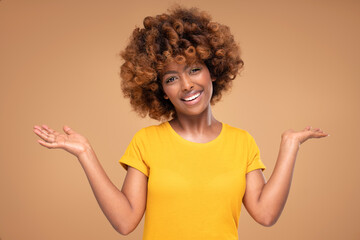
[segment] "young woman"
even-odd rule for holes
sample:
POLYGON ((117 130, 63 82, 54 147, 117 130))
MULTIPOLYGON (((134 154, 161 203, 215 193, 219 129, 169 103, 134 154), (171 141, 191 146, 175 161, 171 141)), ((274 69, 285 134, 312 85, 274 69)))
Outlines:
POLYGON ((44 147, 64 149, 77 157, 87 176, 95 196, 102 210, 114 228, 120 233, 126 235, 134 230, 143 216, 146 208, 145 226, 143 239, 223 239, 238 239, 237 228, 242 202, 254 220, 265 226, 271 226, 277 221, 284 207, 289 191, 296 157, 300 144, 311 138, 321 138, 328 135, 322 131, 308 127, 301 131, 286 130, 282 135, 279 154, 274 171, 267 183, 262 172, 265 167, 260 159, 259 150, 253 138, 246 131, 232 127, 217 120, 212 114, 211 105, 220 99, 223 92, 229 89, 233 80, 243 65, 238 48, 228 27, 212 21, 209 15, 194 8, 188 10, 177 6, 167 14, 144 18, 144 28, 135 29, 129 44, 121 55, 125 61, 121 68, 122 88, 124 95, 129 98, 134 109, 142 116, 147 115, 162 122, 161 124, 141 129, 134 137, 120 161, 127 173, 121 190, 117 189, 105 173, 87 139, 67 126, 63 126, 65 134, 57 132, 45 125, 34 127, 34 131, 41 139, 37 141, 44 147))

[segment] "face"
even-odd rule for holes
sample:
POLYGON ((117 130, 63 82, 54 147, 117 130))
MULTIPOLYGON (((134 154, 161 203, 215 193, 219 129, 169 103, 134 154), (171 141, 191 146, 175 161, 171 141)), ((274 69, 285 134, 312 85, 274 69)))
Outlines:
POLYGON ((180 64, 173 62, 168 64, 165 68, 164 74, 161 79, 164 92, 165 93, 164 98, 169 100, 174 105, 177 115, 187 115, 191 116, 200 115, 210 108, 210 101, 213 93, 212 80, 208 69, 205 64, 197 63, 190 66, 184 64, 180 64))

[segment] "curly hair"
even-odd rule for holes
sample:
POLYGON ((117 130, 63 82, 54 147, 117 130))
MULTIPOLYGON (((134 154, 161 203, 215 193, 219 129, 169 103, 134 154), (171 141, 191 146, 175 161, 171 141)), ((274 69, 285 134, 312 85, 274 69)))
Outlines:
POLYGON ((199 61, 205 64, 209 70, 211 77, 216 80, 213 83, 213 94, 211 100, 211 104, 213 104, 221 99, 222 93, 230 88, 232 81, 243 66, 243 62, 240 56, 240 50, 227 26, 211 21, 211 17, 207 13, 200 11, 196 8, 192 8, 188 9, 177 6, 170 10, 168 14, 163 14, 152 17, 146 17, 143 22, 144 28, 136 28, 133 32, 128 45, 120 55, 125 61, 121 67, 121 86, 124 96, 130 98, 130 103, 133 108, 140 116, 144 117, 148 115, 152 118, 158 120, 166 120, 176 116, 175 108, 169 100, 164 99, 164 95, 160 78, 167 63, 172 61, 189 64, 199 61))

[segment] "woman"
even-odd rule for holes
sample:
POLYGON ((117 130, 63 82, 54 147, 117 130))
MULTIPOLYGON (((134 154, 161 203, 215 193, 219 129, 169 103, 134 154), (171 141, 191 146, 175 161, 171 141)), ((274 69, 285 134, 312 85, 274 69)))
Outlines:
POLYGON ((328 135, 322 131, 308 127, 301 131, 286 130, 282 135, 278 159, 270 180, 266 182, 262 172, 265 168, 260 159, 259 150, 253 138, 246 131, 232 127, 217 120, 212 114, 211 105, 216 103, 221 97, 222 93, 230 88, 231 83, 243 65, 238 48, 228 27, 212 21, 209 15, 194 8, 188 10, 177 6, 170 13, 144 18, 144 28, 134 30, 130 43, 121 55, 125 61, 121 68, 122 88, 124 95, 129 98, 134 109, 142 116, 147 116, 164 122, 156 126, 152 126, 142 129, 135 135, 120 162, 127 172, 122 189, 117 189, 105 174, 88 140, 67 126, 64 126, 64 135, 44 125, 34 127, 34 131, 41 139, 37 142, 48 148, 61 148, 76 156, 85 171, 95 196, 102 210, 115 229, 120 233, 126 235, 134 230, 142 218, 146 208, 145 226, 143 239, 238 239, 237 227, 242 202, 254 220, 265 226, 271 226, 277 221, 283 209, 288 195, 296 157, 300 144, 311 138, 321 138, 328 135))

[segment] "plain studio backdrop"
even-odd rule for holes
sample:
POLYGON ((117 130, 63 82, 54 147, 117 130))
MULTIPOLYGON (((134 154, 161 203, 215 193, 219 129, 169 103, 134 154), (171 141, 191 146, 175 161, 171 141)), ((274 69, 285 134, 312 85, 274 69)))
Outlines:
MULTIPOLYGON (((64 151, 44 149, 36 142, 37 138, 32 131, 33 125, 46 123, 60 132, 65 123, 89 139, 109 177, 120 189, 126 172, 118 162, 136 131, 157 121, 139 118, 131 109, 128 100, 123 98, 120 88, 119 68, 122 62, 118 54, 126 45, 134 26, 142 26, 142 18, 165 12, 174 3, 165 0, 143 1, 69 1, 32 1, 0 0, 0 7, 0 236, 1 240, 120 239, 142 239, 143 220, 134 232, 125 237, 114 231, 98 206, 84 173, 76 158, 64 151)), ((267 165, 266 177, 270 177, 277 155, 281 133, 289 128, 299 130, 309 125, 323 129, 332 136, 321 140, 312 140, 302 145, 297 161, 292 186, 286 207, 278 223, 270 228, 259 226, 242 207, 239 228, 239 239, 257 239, 297 240, 308 239, 360 239, 359 217, 360 187, 359 161, 360 109, 360 2, 348 0, 328 1, 272 1, 185 0, 177 2, 187 7, 195 6, 210 13, 215 21, 228 25, 241 47, 245 68, 234 82, 233 88, 213 109, 216 117, 221 121, 249 131, 259 144, 263 162, 267 165)))

